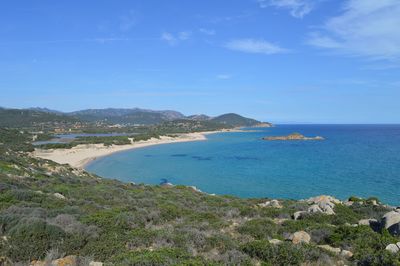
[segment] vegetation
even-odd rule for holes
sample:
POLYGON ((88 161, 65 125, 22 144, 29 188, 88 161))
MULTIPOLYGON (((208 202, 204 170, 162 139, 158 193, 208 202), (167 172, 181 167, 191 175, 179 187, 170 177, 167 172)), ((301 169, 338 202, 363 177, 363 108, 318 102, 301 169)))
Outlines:
POLYGON ((71 124, 79 122, 79 119, 72 116, 65 115, 39 111, 26 109, 6 109, 0 108, 0 127, 19 128, 25 128, 34 127, 40 124, 42 128, 50 125, 55 126, 60 126, 66 124, 71 124))
POLYGON ((211 121, 218 123, 226 124, 232 126, 246 126, 251 127, 249 126, 254 126, 260 123, 261 122, 253 119, 247 118, 246 118, 237 114, 231 113, 227 114, 225 114, 211 119, 211 121))
POLYGON ((76 255, 83 259, 90 258, 111 265, 297 265, 305 263, 309 265, 400 265, 400 255, 384 250, 388 244, 400 242, 399 238, 391 235, 385 230, 374 230, 368 226, 353 226, 358 220, 382 216, 389 208, 372 203, 355 203, 351 206, 335 205, 336 215, 310 214, 297 221, 291 218, 293 213, 307 208, 307 203, 290 200, 281 200, 282 208, 258 207, 265 199, 244 199, 228 196, 212 196, 184 186, 156 186, 123 183, 115 180, 103 179, 83 171, 49 161, 30 157, 25 151, 29 150, 29 135, 16 131, 1 129, 0 138, 3 144, 0 156, 0 257, 7 261, 25 263, 37 259, 43 260, 47 257, 58 257, 66 255, 76 255), (310 233, 311 243, 295 244, 286 240, 290 234, 301 230, 310 233), (318 245, 328 245, 351 251, 355 256, 347 258, 318 247, 318 245), (283 241, 279 244, 270 243, 271 238, 283 241))

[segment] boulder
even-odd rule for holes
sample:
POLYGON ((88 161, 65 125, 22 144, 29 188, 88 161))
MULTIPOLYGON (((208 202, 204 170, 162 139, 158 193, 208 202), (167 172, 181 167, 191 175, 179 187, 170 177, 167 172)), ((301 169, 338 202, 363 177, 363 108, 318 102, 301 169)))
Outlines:
POLYGON ((400 235, 400 213, 395 211, 390 211, 383 216, 380 223, 382 228, 386 228, 392 235, 400 235))
POLYGON ((326 214, 331 215, 335 214, 334 210, 335 204, 339 204, 342 202, 341 201, 333 197, 324 195, 320 195, 322 196, 313 197, 306 200, 307 203, 312 205, 309 209, 309 213, 322 213, 326 214))
POLYGON ((365 225, 370 226, 370 225, 378 222, 376 219, 361 219, 363 220, 359 220, 358 225, 365 225))
POLYGON ((265 203, 259 203, 258 206, 263 208, 264 207, 282 208, 282 206, 279 202, 279 201, 274 199, 274 200, 263 202, 265 203))
POLYGON ((44 261, 32 261, 30 264, 30 266, 49 266, 47 265, 54 266, 77 266, 78 264, 77 256, 73 255, 71 255, 63 258, 57 259, 50 262, 51 263, 44 261))
POLYGON ((333 207, 332 207, 328 205, 325 205, 327 206, 320 208, 322 209, 324 214, 330 215, 334 215, 336 213, 333 211, 333 207))
POLYGON ((51 265, 58 266, 77 266, 77 257, 73 255, 71 255, 60 259, 54 260, 52 261, 51 265))
POLYGON ((391 244, 387 245, 385 249, 389 251, 390 252, 395 253, 399 252, 400 249, 399 248, 396 244, 391 244))
POLYGON ((350 251, 346 250, 342 250, 340 253, 341 256, 346 258, 350 258, 353 257, 353 253, 350 251))
POLYGON ((104 263, 100 262, 91 261, 89 264, 89 266, 103 266, 103 264, 104 263))
POLYGON ((65 200, 67 198, 65 196, 59 193, 54 193, 53 196, 59 199, 65 200))
POLYGON ((268 241, 270 242, 269 243, 276 245, 281 243, 284 241, 277 239, 272 239, 268 241))
POLYGON ((323 211, 317 204, 313 204, 315 205, 310 206, 307 211, 309 213, 323 213, 323 211))
POLYGON ((309 234, 307 232, 303 231, 297 231, 299 232, 295 232, 292 237, 292 242, 293 244, 306 243, 308 244, 310 242, 311 238, 309 234))
POLYGON ((341 251, 341 249, 340 248, 336 248, 329 245, 318 245, 319 248, 326 250, 335 254, 339 254, 341 251))
POLYGON ((307 213, 307 211, 298 211, 293 214, 293 218, 294 220, 298 220, 304 218, 304 217, 307 213))
POLYGON ((352 201, 345 201, 344 204, 346 206, 351 206, 355 203, 352 201))

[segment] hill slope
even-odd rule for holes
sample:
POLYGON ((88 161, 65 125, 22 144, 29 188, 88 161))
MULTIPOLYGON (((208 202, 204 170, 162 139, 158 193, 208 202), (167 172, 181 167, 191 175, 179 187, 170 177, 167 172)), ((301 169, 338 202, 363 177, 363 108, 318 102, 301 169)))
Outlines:
POLYGON ((78 118, 72 116, 68 116, 64 114, 59 114, 34 110, 24 109, 8 109, 0 108, 0 127, 10 127, 14 128, 29 127, 39 123, 72 123, 80 121, 78 118))
POLYGON ((212 118, 211 121, 229 125, 234 126, 254 126, 261 123, 261 122, 254 119, 244 117, 234 113, 227 113, 229 114, 225 114, 212 118))
POLYGON ((131 109, 115 108, 110 108, 106 109, 90 109, 84 110, 68 113, 70 115, 76 116, 86 121, 103 121, 114 124, 145 124, 143 125, 157 124, 166 121, 171 121, 171 120, 184 118, 185 116, 179 112, 167 110, 163 111, 158 111, 135 108, 131 109))

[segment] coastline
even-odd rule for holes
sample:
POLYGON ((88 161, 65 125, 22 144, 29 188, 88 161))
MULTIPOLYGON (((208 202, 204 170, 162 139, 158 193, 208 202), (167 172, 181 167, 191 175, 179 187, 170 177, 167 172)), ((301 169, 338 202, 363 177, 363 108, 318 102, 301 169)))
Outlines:
POLYGON ((102 144, 86 144, 78 145, 69 149, 36 149, 32 152, 32 156, 50 160, 62 164, 68 164, 73 167, 82 169, 91 162, 101 157, 107 156, 112 154, 118 152, 134 149, 156 145, 176 143, 196 141, 203 141, 207 140, 207 135, 212 134, 230 132, 241 132, 241 129, 228 129, 230 130, 225 130, 201 132, 177 134, 177 137, 161 136, 159 139, 155 138, 143 141, 139 141, 126 145, 119 145, 105 146, 102 144))

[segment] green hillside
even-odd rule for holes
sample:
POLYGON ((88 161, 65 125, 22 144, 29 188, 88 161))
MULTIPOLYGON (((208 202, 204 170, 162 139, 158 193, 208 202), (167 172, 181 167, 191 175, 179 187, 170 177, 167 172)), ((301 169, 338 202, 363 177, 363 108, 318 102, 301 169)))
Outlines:
POLYGON ((219 123, 226 124, 232 126, 254 126, 260 123, 262 123, 261 122, 254 119, 244 117, 234 113, 227 113, 229 114, 224 114, 211 119, 211 121, 219 123))
POLYGON ((102 121, 111 124, 135 124, 152 125, 161 123, 167 121, 184 118, 185 116, 178 112, 174 111, 158 111, 141 109, 137 108, 130 109, 110 108, 105 109, 90 109, 73 112, 67 114, 78 117, 83 120, 93 122, 98 121, 102 121))
POLYGON ((66 115, 40 111, 35 110, 23 109, 8 109, 0 108, 0 127, 21 128, 26 127, 30 127, 38 124, 45 123, 61 123, 59 124, 68 123, 72 123, 79 122, 79 119, 75 117, 66 115))

